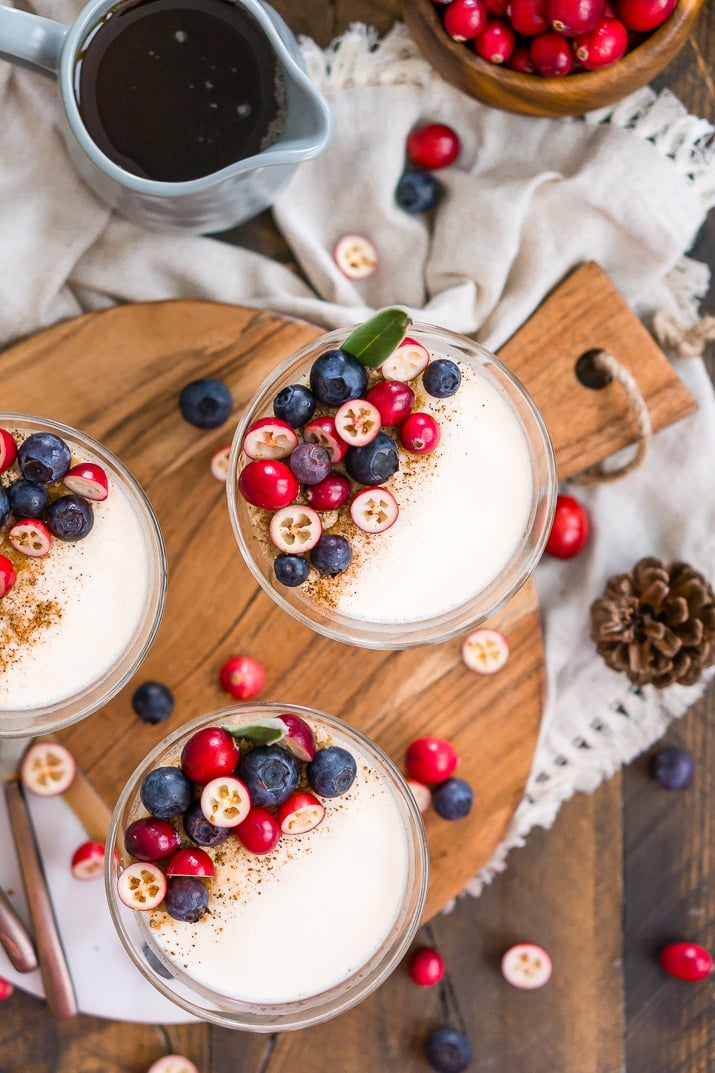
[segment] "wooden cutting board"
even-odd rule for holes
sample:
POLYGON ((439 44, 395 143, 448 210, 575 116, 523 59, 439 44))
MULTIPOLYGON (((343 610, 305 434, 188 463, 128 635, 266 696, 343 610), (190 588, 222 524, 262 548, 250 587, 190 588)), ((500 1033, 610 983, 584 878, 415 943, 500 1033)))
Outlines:
MULTIPOLYGON (((470 816, 454 824, 427 814, 432 876, 425 920, 445 905, 481 869, 503 837, 526 785, 539 732, 545 685, 540 618, 532 581, 490 621, 510 640, 511 656, 505 670, 493 677, 478 677, 461 665, 459 640, 403 652, 372 652, 320 638, 275 607, 244 566, 230 528, 223 485, 210 474, 209 463, 213 451, 230 440, 240 411, 274 364, 321 333, 315 326, 266 312, 200 301, 172 301, 124 306, 66 321, 12 347, 2 354, 2 409, 44 415, 79 427, 108 445, 136 474, 153 503, 167 544, 170 574, 167 605, 156 642, 135 679, 107 707, 60 734, 109 807, 138 761, 164 734, 184 722, 230 702, 218 684, 218 669, 229 656, 245 652, 261 660, 267 669, 263 699, 307 704, 341 716, 372 735, 400 764, 410 739, 432 733, 451 739, 461 754, 460 774, 474 786, 475 804, 470 816), (177 397, 186 382, 206 374, 227 381, 235 396, 235 413, 222 429, 205 433, 187 424, 179 415, 177 397), (156 728, 141 723, 129 702, 135 685, 151 677, 166 682, 176 694, 176 709, 168 722, 156 728)), ((689 414, 695 404, 660 351, 596 265, 585 265, 567 279, 499 354, 533 393, 553 439, 561 478, 574 474, 630 442, 634 426, 621 388, 616 383, 600 391, 585 389, 573 373, 576 360, 591 348, 608 348, 633 371, 649 404, 656 429, 689 414)))

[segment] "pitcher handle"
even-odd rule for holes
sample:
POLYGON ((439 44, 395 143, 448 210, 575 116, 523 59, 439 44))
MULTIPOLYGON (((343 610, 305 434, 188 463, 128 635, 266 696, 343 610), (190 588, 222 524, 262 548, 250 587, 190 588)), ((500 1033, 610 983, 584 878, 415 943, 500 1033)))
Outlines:
POLYGON ((62 47, 69 27, 50 19, 21 10, 0 5, 0 57, 46 71, 55 73, 59 70, 62 47))

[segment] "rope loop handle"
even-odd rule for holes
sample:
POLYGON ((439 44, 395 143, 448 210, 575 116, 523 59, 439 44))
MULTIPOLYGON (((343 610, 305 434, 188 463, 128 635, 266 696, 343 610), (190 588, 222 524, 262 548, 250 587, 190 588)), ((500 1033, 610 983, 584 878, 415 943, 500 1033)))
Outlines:
POLYGON ((621 384, 628 398, 637 430, 637 441, 634 455, 622 465, 609 469, 602 468, 601 464, 590 467, 572 478, 577 483, 587 485, 612 482, 621 479, 639 467, 644 461, 652 435, 652 422, 647 404, 631 372, 617 360, 609 350, 597 350, 591 356, 595 369, 621 384))

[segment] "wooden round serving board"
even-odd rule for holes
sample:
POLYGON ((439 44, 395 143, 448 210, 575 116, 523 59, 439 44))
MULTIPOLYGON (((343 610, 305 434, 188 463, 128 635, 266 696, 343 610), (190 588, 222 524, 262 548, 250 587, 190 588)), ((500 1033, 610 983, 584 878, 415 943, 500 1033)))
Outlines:
POLYGON ((105 708, 60 735, 110 807, 127 777, 151 746, 180 723, 231 702, 218 684, 218 670, 228 656, 247 652, 265 664, 266 683, 261 699, 302 703, 339 715, 374 737, 401 766, 406 744, 415 737, 433 733, 452 740, 462 756, 459 773, 475 787, 475 805, 470 817, 455 824, 427 815, 432 870, 426 918, 438 911, 479 871, 501 839, 525 787, 539 728, 544 684, 539 620, 533 587, 529 583, 497 621, 509 637, 513 651, 506 671, 492 678, 475 676, 461 664, 459 641, 402 652, 373 652, 323 639, 279 610, 259 587, 243 563, 229 525, 224 486, 210 474, 209 461, 214 450, 231 439, 239 413, 265 375, 282 358, 320 333, 314 326, 268 313, 212 303, 178 301, 121 307, 67 321, 13 347, 2 355, 3 408, 58 419, 85 430, 110 447, 138 477, 156 510, 167 547, 170 575, 167 605, 156 643, 133 682, 105 708), (222 429, 205 433, 182 420, 176 400, 184 383, 207 374, 228 382, 236 398, 234 414, 222 429), (159 727, 142 724, 129 703, 134 686, 149 677, 166 682, 176 694, 176 709, 168 722, 159 727))

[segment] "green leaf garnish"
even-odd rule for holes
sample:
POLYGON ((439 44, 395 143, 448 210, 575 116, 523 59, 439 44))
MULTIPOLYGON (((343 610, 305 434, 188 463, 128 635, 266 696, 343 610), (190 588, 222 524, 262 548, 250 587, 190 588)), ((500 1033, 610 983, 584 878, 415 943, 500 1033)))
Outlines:
POLYGON ((378 311, 369 319, 354 329, 340 347, 367 367, 378 368, 390 356, 403 340, 411 323, 410 315, 404 307, 392 306, 378 311))
POLYGON ((281 740, 286 734, 286 724, 279 718, 267 717, 253 723, 236 726, 228 726, 223 728, 235 738, 245 738, 263 744, 273 744, 281 740))

